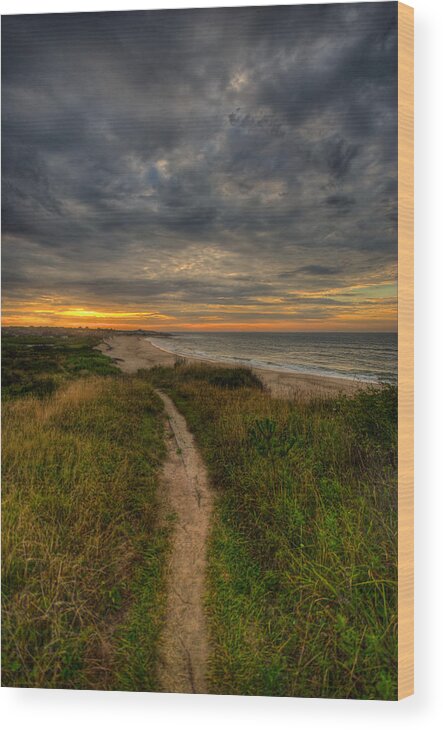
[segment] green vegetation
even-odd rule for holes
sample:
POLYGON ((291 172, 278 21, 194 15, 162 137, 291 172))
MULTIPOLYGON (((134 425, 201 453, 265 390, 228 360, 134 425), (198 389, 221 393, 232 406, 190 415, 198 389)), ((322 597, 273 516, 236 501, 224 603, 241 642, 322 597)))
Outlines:
MULTIPOLYGON (((63 385, 45 399, 31 396, 6 400, 3 410, 3 684, 7 686, 156 690, 156 649, 163 607, 163 568, 168 539, 164 530, 159 527, 156 491, 157 472, 164 453, 162 403, 144 379, 127 377, 83 377, 63 385)), ((71 373, 94 366, 95 355, 74 339, 60 355, 59 344, 54 345, 56 371, 50 368, 51 377, 63 366, 71 373)))
POLYGON ((264 385, 258 376, 251 370, 244 368, 202 367, 197 367, 189 368, 183 367, 184 361, 178 359, 175 365, 175 369, 179 374, 180 382, 200 381, 204 383, 224 389, 233 390, 244 387, 251 387, 260 390, 264 390, 264 385))
POLYGON ((44 396, 53 393, 60 384, 78 377, 92 375, 106 375, 115 374, 119 372, 110 359, 94 348, 100 341, 100 337, 88 334, 54 335, 43 336, 7 333, 2 336, 2 394, 4 398, 19 396, 31 393, 38 396, 44 396))
POLYGON ((397 680, 397 394, 395 388, 369 389, 351 398, 294 401, 272 398, 251 370, 184 364, 123 377, 107 357, 94 349, 99 337, 78 333, 68 336, 6 335, 3 340, 5 400, 3 414, 3 684, 14 686, 158 690, 156 663, 165 600, 163 573, 170 538, 157 501, 157 474, 165 452, 162 404, 151 386, 168 391, 192 428, 208 467, 217 497, 209 554, 207 601, 211 643, 210 682, 213 693, 395 699, 397 680))
POLYGON ((157 368, 146 376, 169 392, 193 430, 207 463, 218 498, 209 559, 209 580, 207 602, 213 648, 210 671, 212 692, 231 694, 395 699, 397 679, 397 507, 396 470, 397 396, 395 387, 368 390, 350 398, 304 402, 273 399, 258 386, 247 370, 222 370, 207 366, 187 366, 180 364, 175 368, 157 368))

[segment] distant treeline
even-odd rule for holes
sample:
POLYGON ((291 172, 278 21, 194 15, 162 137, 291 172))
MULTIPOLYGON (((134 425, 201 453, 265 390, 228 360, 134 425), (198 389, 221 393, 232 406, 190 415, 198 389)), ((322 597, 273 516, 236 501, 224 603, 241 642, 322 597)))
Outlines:
POLYGON ((85 334, 104 337, 121 334, 130 335, 157 336, 166 337, 173 336, 169 333, 144 329, 124 330, 109 328, 70 327, 25 326, 7 326, 2 328, 3 336, 20 336, 25 335, 48 336, 57 336, 64 335, 69 336, 85 334))

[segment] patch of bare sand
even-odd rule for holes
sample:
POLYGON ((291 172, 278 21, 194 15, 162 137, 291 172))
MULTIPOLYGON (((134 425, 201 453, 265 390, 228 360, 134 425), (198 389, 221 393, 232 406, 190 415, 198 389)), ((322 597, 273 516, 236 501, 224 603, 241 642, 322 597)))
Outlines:
POLYGON ((96 348, 110 357, 123 372, 130 373, 134 373, 141 369, 149 369, 157 365, 173 365, 176 359, 176 357, 154 347, 151 344, 146 338, 134 335, 115 335, 104 339, 96 348))
MULTIPOLYGON (((330 397, 339 393, 352 394, 363 388, 367 387, 365 383, 350 379, 294 373, 288 373, 276 371, 259 369, 253 369, 256 374, 269 389, 272 394, 277 397, 289 398, 296 397, 307 399, 314 397, 330 397)), ((144 337, 131 335, 118 335, 108 338, 98 347, 103 352, 115 360, 116 364, 125 372, 132 373, 142 368, 148 369, 158 365, 172 366, 178 357, 156 347, 144 337)), ((194 358, 183 358, 190 362, 215 362, 194 358)))
POLYGON ((315 397, 333 397, 340 393, 351 395, 368 386, 367 384, 351 379, 326 376, 320 376, 307 374, 289 373, 258 369, 254 369, 254 371, 275 397, 286 398, 298 397, 305 400, 315 397))

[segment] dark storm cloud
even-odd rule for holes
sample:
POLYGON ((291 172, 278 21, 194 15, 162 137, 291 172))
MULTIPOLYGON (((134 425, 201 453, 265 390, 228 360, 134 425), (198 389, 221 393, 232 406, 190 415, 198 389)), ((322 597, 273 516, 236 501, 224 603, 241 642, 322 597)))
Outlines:
POLYGON ((347 210, 356 203, 355 198, 344 195, 337 194, 328 196, 325 200, 325 203, 330 206, 334 207, 341 210, 347 210))
POLYGON ((303 273, 314 276, 325 276, 334 275, 341 272, 339 268, 331 266, 313 265, 310 265, 302 267, 296 271, 303 273))
POLYGON ((396 92, 397 4, 388 2, 345 5, 19 16, 3 18, 3 259, 5 296, 26 297, 45 290, 89 299, 139 304, 173 294, 202 305, 224 298, 239 303, 296 289, 344 285, 384 270, 396 261, 396 92))

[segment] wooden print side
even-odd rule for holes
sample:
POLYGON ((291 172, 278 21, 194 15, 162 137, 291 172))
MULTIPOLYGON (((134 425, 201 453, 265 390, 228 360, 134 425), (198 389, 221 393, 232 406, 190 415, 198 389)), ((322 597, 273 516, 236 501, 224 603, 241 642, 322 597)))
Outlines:
POLYGON ((414 415, 413 388, 414 366, 413 338, 414 296, 413 245, 414 221, 413 217, 414 191, 413 125, 414 115, 414 10, 410 7, 398 2, 398 272, 399 280, 398 303, 398 357, 399 403, 398 410, 399 424, 399 460, 398 531, 399 555, 398 578, 398 700, 414 693, 414 534, 414 499, 413 490, 414 468, 414 415))

